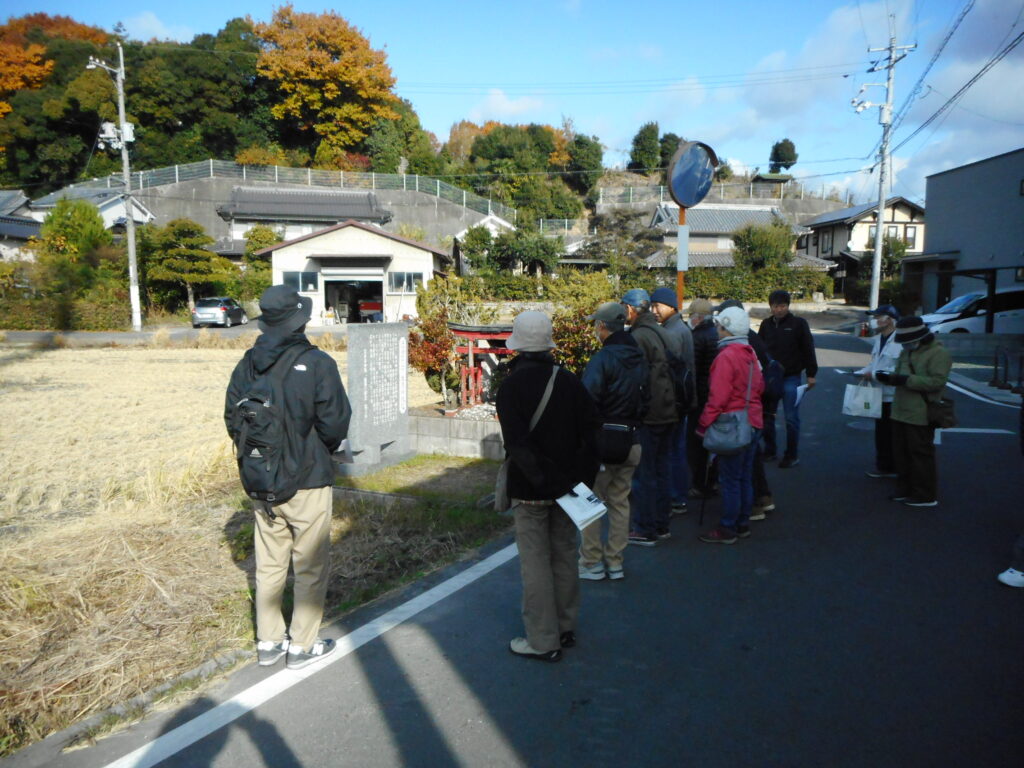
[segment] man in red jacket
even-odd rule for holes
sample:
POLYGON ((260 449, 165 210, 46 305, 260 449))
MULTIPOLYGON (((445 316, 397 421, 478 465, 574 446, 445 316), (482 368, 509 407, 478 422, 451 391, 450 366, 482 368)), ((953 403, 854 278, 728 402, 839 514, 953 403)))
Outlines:
POLYGON ((745 309, 733 305, 714 317, 719 336, 718 353, 711 365, 708 400, 700 417, 697 431, 702 437, 710 425, 722 414, 746 410, 753 433, 752 442, 738 454, 719 457, 719 477, 722 499, 722 515, 719 525, 699 537, 705 543, 734 544, 738 538, 745 538, 750 535, 749 520, 753 503, 752 473, 756 447, 763 424, 761 397, 764 387, 764 381, 756 355, 748 340, 749 318, 745 309))

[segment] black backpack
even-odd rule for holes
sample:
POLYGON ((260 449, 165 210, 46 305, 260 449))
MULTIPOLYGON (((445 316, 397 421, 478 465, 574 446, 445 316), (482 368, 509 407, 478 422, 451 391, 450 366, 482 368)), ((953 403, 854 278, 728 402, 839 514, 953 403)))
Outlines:
POLYGON ((230 407, 230 433, 236 447, 236 456, 241 483, 248 496, 261 504, 269 516, 273 519, 272 506, 292 499, 297 490, 298 475, 286 467, 285 456, 296 454, 289 448, 295 441, 292 427, 287 418, 284 405, 284 382, 287 375, 302 354, 317 347, 307 344, 297 344, 285 350, 270 369, 258 376, 252 368, 251 349, 246 355, 250 378, 242 397, 230 407))
POLYGON ((640 326, 634 330, 647 330, 654 334, 663 347, 671 380, 673 384, 677 411, 681 418, 692 411, 696 402, 696 382, 693 373, 688 367, 683 359, 669 349, 659 333, 653 329, 640 326))

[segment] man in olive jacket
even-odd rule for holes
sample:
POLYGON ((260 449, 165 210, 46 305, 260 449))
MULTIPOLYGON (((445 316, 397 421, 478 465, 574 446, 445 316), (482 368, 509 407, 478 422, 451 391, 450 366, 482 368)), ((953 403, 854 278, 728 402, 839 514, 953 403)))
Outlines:
POLYGON ((934 435, 935 428, 928 423, 927 402, 940 399, 952 366, 951 355, 928 329, 920 317, 907 317, 898 321, 894 340, 903 347, 894 373, 876 372, 878 381, 896 386, 892 408, 894 458, 898 477, 896 493, 889 499, 915 507, 937 507, 937 474, 935 458, 934 435))
POLYGON ((657 540, 670 538, 669 526, 671 503, 668 484, 670 469, 669 464, 672 432, 678 421, 674 384, 669 370, 666 352, 671 343, 651 311, 649 294, 643 289, 633 289, 626 292, 621 301, 627 313, 631 335, 639 345, 648 363, 650 400, 648 409, 639 432, 641 449, 640 463, 634 476, 631 507, 633 527, 628 539, 631 544, 650 547, 656 545, 657 540))

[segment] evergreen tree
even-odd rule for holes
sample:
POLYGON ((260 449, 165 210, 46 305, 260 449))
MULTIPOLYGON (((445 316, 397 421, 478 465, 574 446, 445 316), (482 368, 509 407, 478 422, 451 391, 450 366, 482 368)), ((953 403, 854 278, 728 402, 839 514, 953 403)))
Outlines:
POLYGON ((154 256, 154 263, 149 267, 148 274, 153 279, 182 284, 187 292, 187 305, 190 310, 195 308, 195 286, 228 281, 237 277, 237 269, 230 261, 213 253, 205 248, 215 242, 205 232, 202 226, 191 220, 182 218, 171 221, 158 236, 154 256))
POLYGON ((790 139, 786 138, 774 143, 772 148, 769 160, 771 173, 778 173, 784 169, 788 169, 796 163, 798 158, 794 143, 790 139))
POLYGON ((650 122, 643 125, 634 137, 632 143, 632 149, 628 169, 641 172, 649 172, 660 167, 661 147, 659 140, 659 131, 657 122, 650 122))

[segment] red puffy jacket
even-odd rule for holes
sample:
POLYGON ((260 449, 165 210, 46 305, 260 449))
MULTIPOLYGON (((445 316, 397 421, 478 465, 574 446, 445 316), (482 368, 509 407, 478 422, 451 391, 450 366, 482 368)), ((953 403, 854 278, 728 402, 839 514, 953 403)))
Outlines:
POLYGON ((764 390, 764 380, 755 352, 748 343, 736 342, 721 346, 710 368, 709 396, 706 405, 699 419, 699 431, 700 435, 721 413, 744 410, 750 367, 753 366, 753 374, 750 383, 749 420, 752 427, 759 429, 763 428, 763 416, 761 396, 764 390))

